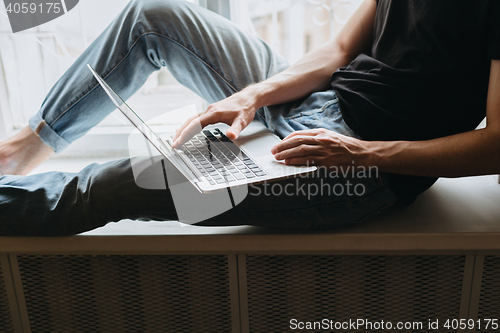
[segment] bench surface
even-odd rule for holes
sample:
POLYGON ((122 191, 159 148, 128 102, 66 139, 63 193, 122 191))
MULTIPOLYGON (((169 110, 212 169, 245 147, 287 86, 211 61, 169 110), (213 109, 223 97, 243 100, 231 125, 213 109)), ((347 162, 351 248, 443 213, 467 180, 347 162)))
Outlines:
POLYGON ((406 207, 396 207, 385 215, 372 221, 359 225, 330 231, 300 232, 281 231, 248 226, 228 227, 200 227, 186 226, 176 222, 141 222, 125 220, 118 223, 111 223, 101 228, 74 237, 39 238, 0 237, 0 253, 264 253, 366 252, 371 251, 389 252, 410 251, 457 251, 464 252, 485 251, 500 251, 500 185, 497 181, 497 176, 483 176, 455 179, 441 179, 430 189, 419 197, 415 203, 406 207))

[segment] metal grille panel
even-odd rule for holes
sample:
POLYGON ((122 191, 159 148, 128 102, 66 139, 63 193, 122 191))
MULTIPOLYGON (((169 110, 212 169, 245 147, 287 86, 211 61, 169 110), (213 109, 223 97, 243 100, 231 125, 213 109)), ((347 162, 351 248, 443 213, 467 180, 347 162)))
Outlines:
MULTIPOLYGON (((481 291, 478 312, 478 318, 483 319, 497 319, 497 323, 499 324, 500 318, 500 256, 485 256, 481 286, 481 291)), ((500 329, 493 329, 490 323, 489 329, 482 329, 476 331, 478 332, 498 332, 500 329)), ((487 322, 483 322, 484 325, 487 322)))
POLYGON ((227 256, 220 255, 204 256, 123 256, 119 255, 103 256, 78 255, 59 256, 37 255, 23 255, 18 257, 19 265, 31 326, 33 332, 121 332, 231 332, 231 313, 227 256))
MULTIPOLYGON (((341 322, 359 318, 369 320, 373 322, 390 321, 395 324, 400 321, 423 322, 423 329, 403 330, 410 332, 436 332, 427 328, 428 318, 437 319, 458 318, 460 305, 465 260, 465 256, 319 256, 315 255, 295 256, 279 256, 253 255, 248 257, 246 262, 250 332, 282 332, 290 330, 290 319, 306 322, 320 321, 326 318, 335 321, 341 322)), ((365 329, 357 330, 348 329, 351 332, 392 332, 396 330, 365 329)), ((303 332, 320 330, 299 330, 303 332)))
POLYGON ((4 272, 1 263, 0 265, 0 332, 10 333, 14 331, 8 299, 6 289, 4 278, 3 276, 4 272))

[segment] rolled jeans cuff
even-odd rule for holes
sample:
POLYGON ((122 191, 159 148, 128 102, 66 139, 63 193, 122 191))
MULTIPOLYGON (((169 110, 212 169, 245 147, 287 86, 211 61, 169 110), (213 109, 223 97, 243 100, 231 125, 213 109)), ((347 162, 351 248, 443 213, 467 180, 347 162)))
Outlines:
POLYGON ((57 153, 63 151, 70 143, 63 138, 52 129, 45 121, 39 112, 29 119, 29 126, 33 131, 42 141, 44 143, 49 146, 57 153))

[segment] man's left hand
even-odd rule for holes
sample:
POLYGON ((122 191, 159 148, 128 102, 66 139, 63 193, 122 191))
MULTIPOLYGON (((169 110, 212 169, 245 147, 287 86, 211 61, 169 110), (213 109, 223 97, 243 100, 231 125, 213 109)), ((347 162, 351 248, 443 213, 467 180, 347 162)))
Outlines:
POLYGON ((284 160, 285 164, 292 165, 300 165, 345 166, 354 164, 361 165, 368 152, 367 142, 340 134, 326 129, 313 129, 297 131, 292 133, 285 138, 271 150, 277 160, 284 160))

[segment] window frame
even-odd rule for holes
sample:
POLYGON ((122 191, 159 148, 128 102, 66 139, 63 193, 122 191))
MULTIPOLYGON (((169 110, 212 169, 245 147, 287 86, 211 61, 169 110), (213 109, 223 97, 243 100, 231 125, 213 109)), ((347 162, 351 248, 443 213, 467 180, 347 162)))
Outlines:
POLYGON ((5 76, 3 68, 4 68, 3 63, 0 57, 0 140, 7 138, 11 134, 14 129, 14 124, 9 104, 9 98, 5 76))

